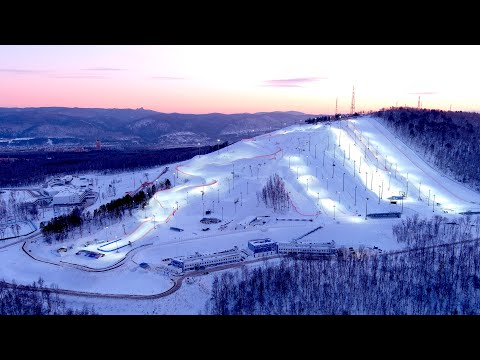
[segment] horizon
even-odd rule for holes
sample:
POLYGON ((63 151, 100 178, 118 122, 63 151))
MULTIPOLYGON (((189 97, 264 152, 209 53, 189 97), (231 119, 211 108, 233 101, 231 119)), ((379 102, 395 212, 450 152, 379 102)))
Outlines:
POLYGON ((335 114, 338 106, 338 113, 350 113, 353 86, 355 89, 355 112, 365 112, 394 107, 416 107, 420 99, 421 108, 471 112, 479 112, 480 106, 475 85, 480 81, 476 65, 480 59, 480 47, 475 45, 291 45, 167 45, 120 45, 65 45, 0 45, 0 107, 12 108, 63 107, 73 108, 136 109, 142 108, 163 113, 196 114, 231 114, 292 111, 308 114, 335 114))

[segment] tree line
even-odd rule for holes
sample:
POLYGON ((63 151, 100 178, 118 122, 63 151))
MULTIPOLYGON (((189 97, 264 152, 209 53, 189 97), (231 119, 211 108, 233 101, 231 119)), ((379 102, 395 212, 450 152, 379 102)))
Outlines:
POLYGON ((51 290, 57 287, 52 284, 52 288, 46 287, 43 279, 39 277, 39 280, 27 286, 17 285, 14 281, 11 285, 4 281, 0 281, 0 315, 96 315, 94 308, 89 308, 85 306, 82 310, 75 310, 66 306, 65 300, 61 299, 58 294, 51 290))
POLYGON ((0 187, 14 187, 32 185, 44 182, 49 177, 57 175, 76 175, 88 172, 98 172, 103 174, 123 172, 133 170, 141 170, 190 159, 199 154, 207 154, 229 145, 227 141, 223 143, 211 146, 172 148, 174 149, 157 149, 147 148, 119 150, 113 149, 97 150, 81 152, 70 151, 60 152, 44 152, 32 151, 10 152, 0 153, 0 187))
POLYGON ((423 158, 441 171, 461 182, 468 184, 476 190, 480 190, 480 144, 480 114, 474 113, 405 108, 397 108, 383 110, 375 113, 387 127, 394 131, 407 145, 418 151, 423 158))
MULTIPOLYGON (((54 241, 63 241, 69 237, 74 238, 77 234, 82 238, 85 231, 91 232, 113 224, 121 222, 124 217, 133 215, 132 211, 136 208, 144 209, 157 190, 155 183, 138 192, 133 197, 128 194, 121 198, 113 200, 106 204, 102 204, 99 208, 94 210, 93 214, 88 210, 84 215, 79 208, 73 209, 71 213, 67 215, 62 215, 53 218, 46 223, 40 222, 40 228, 46 242, 50 244, 54 241)), ((164 181, 159 182, 159 188, 162 189, 172 187, 169 178, 164 181)))
POLYGON ((241 270, 224 272, 219 276, 215 276, 212 285, 211 295, 205 306, 205 313, 210 314, 235 315, 266 314, 289 315, 338 315, 343 314, 388 315, 480 314, 480 246, 478 238, 453 244, 458 239, 454 232, 443 232, 438 220, 412 219, 401 224, 393 235, 401 242, 410 241, 410 251, 367 256, 304 260, 293 257, 285 257, 278 263, 265 263, 254 268, 243 266, 241 270), (435 244, 429 234, 437 234, 442 241, 440 246, 426 247, 420 245, 435 244))

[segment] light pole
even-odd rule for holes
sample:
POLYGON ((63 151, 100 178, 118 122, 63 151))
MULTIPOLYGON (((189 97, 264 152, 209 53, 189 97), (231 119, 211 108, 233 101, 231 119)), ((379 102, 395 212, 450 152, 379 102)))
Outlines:
POLYGON ((356 207, 356 195, 357 185, 355 186, 355 190, 354 195, 355 193, 354 198, 354 202, 355 200, 354 204, 356 207))
MULTIPOLYGON (((219 203, 219 188, 217 188, 217 203, 219 203)), ((248 190, 248 186, 247 184, 247 188, 248 190)), ((247 183, 248 185, 248 182, 247 183)))
POLYGON ((427 202, 427 206, 429 206, 430 192, 431 191, 429 188, 428 198, 427 202))
POLYGON ((388 189, 390 192, 391 178, 391 171, 389 171, 389 182, 388 189))
POLYGON ((188 191, 186 192, 187 198, 187 205, 188 203, 188 191))
POLYGON ((334 170, 336 165, 334 164, 336 163, 332 163, 332 180, 334 177, 334 170))
POLYGON ((219 154, 219 145, 220 139, 217 139, 217 154, 219 154))
POLYGON ((355 177, 355 172, 356 160, 354 160, 354 179, 355 177))
POLYGON ((205 214, 204 207, 204 202, 202 202, 202 218, 205 214))
POLYGON ((198 154, 200 157, 200 143, 198 143, 198 154))
POLYGON ((342 191, 344 191, 344 181, 345 173, 344 171, 342 178, 342 191))
POLYGON ((248 194, 248 183, 249 185, 248 180, 246 184, 247 184, 246 190, 247 188, 247 196, 248 194))
POLYGON ((418 200, 421 200, 421 183, 420 181, 419 188, 419 193, 418 200))
POLYGON ((378 198, 378 204, 380 204, 380 191, 381 187, 379 184, 378 198))
POLYGON ((406 187, 406 195, 408 198, 408 187, 409 181, 407 177, 407 181, 406 179, 407 182, 406 187))
POLYGON ((365 175, 366 179, 365 184, 365 190, 367 190, 368 182, 368 178, 367 180, 368 174, 368 172, 366 172, 365 175))
POLYGON ((436 211, 435 210, 435 196, 436 196, 434 193, 433 198, 433 202, 432 203, 433 207, 432 212, 436 211))
POLYGON ((244 206, 242 205, 243 203, 242 192, 240 192, 241 198, 241 206, 244 206))
POLYGON ((155 218, 155 214, 153 214, 154 230, 155 228, 156 230, 155 218))
POLYGON ((232 178, 232 189, 234 189, 234 179, 235 175, 234 168, 234 164, 231 165, 233 165, 232 178))
POLYGON ((317 206, 319 203, 319 192, 317 192, 317 206))
POLYGON ((223 220, 223 205, 222 207, 222 222, 223 220))
POLYGON ((365 206, 366 204, 365 216, 365 220, 367 220, 368 206, 368 202, 369 198, 367 197, 366 198, 365 206))
POLYGON ((175 201, 176 205, 176 209, 178 212, 178 201, 175 201))
POLYGON ((307 193, 308 191, 308 178, 306 179, 307 183, 307 193))
POLYGON ((336 205, 334 203, 333 208, 333 218, 335 221, 335 209, 336 205))

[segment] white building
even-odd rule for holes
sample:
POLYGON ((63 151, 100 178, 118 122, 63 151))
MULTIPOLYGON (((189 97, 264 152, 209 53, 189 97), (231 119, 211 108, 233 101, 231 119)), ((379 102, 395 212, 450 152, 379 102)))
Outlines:
POLYGON ((201 254, 197 252, 195 255, 185 257, 181 257, 173 258, 171 262, 172 266, 182 269, 182 271, 203 270, 208 268, 228 264, 241 262, 244 258, 243 254, 236 245, 233 249, 223 251, 215 253, 209 254, 201 254))
POLYGON ((330 256, 336 254, 335 242, 332 240, 331 242, 323 243, 277 243, 278 249, 278 253, 284 255, 290 254, 319 255, 323 256, 325 255, 330 256))
POLYGON ((55 192, 51 192, 51 195, 53 195, 53 200, 51 205, 73 205, 82 203, 85 199, 90 193, 90 190, 86 189, 76 189, 69 187, 62 187, 61 191, 55 192))

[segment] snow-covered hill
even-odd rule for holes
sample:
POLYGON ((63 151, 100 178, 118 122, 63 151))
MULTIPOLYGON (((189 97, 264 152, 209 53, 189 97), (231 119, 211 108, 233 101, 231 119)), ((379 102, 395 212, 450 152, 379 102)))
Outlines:
MULTIPOLYGON (((15 246, 0 251, 0 272, 6 281, 13 279, 21 283, 31 282, 41 276, 49 283, 54 282, 61 288, 107 293, 136 294, 150 294, 160 292, 172 286, 167 275, 139 270, 138 264, 145 262, 153 267, 161 265, 162 259, 178 256, 225 250, 235 246, 245 248, 249 240, 268 237, 275 241, 287 242, 321 225, 322 229, 308 236, 310 243, 334 240, 337 245, 346 247, 375 246, 387 251, 401 248, 393 239, 391 226, 402 218, 372 218, 365 215, 379 213, 400 213, 402 217, 412 215, 458 217, 465 211, 480 211, 480 195, 445 177, 433 169, 372 117, 364 116, 353 119, 314 125, 294 125, 257 137, 243 140, 210 154, 197 156, 185 162, 169 165, 170 170, 166 175, 175 185, 172 189, 157 192, 145 210, 140 210, 133 218, 66 244, 73 248, 60 257, 53 251, 60 246, 27 242, 25 249, 36 261, 15 246), (275 172, 285 181, 290 200, 289 208, 283 213, 275 213, 258 199, 257 194, 275 172), (99 260, 74 255, 79 249, 96 250, 99 244, 81 245, 94 239, 108 240, 112 251, 99 260), (123 267, 105 272, 87 272, 76 267, 104 268, 126 257, 127 261, 123 267), (219 218, 221 223, 206 225, 199 222, 205 216, 219 218), (248 225, 252 219, 261 216, 268 221, 263 225, 248 225), (182 232, 171 231, 170 227, 182 228, 182 232), (309 221, 284 221, 284 219, 296 219, 309 221)), ((128 300, 122 300, 117 307, 110 301, 99 300, 95 303, 99 312, 114 313, 150 312, 154 309, 161 313, 199 313, 208 295, 208 279, 213 275, 206 275, 195 284, 185 285, 173 295, 132 309, 128 300)), ((121 175, 106 176, 98 181, 108 183, 113 178, 122 179, 121 175)), ((132 173, 125 174, 124 185, 132 183, 132 173)), ((161 169, 151 169, 150 179, 154 178, 161 169)))

